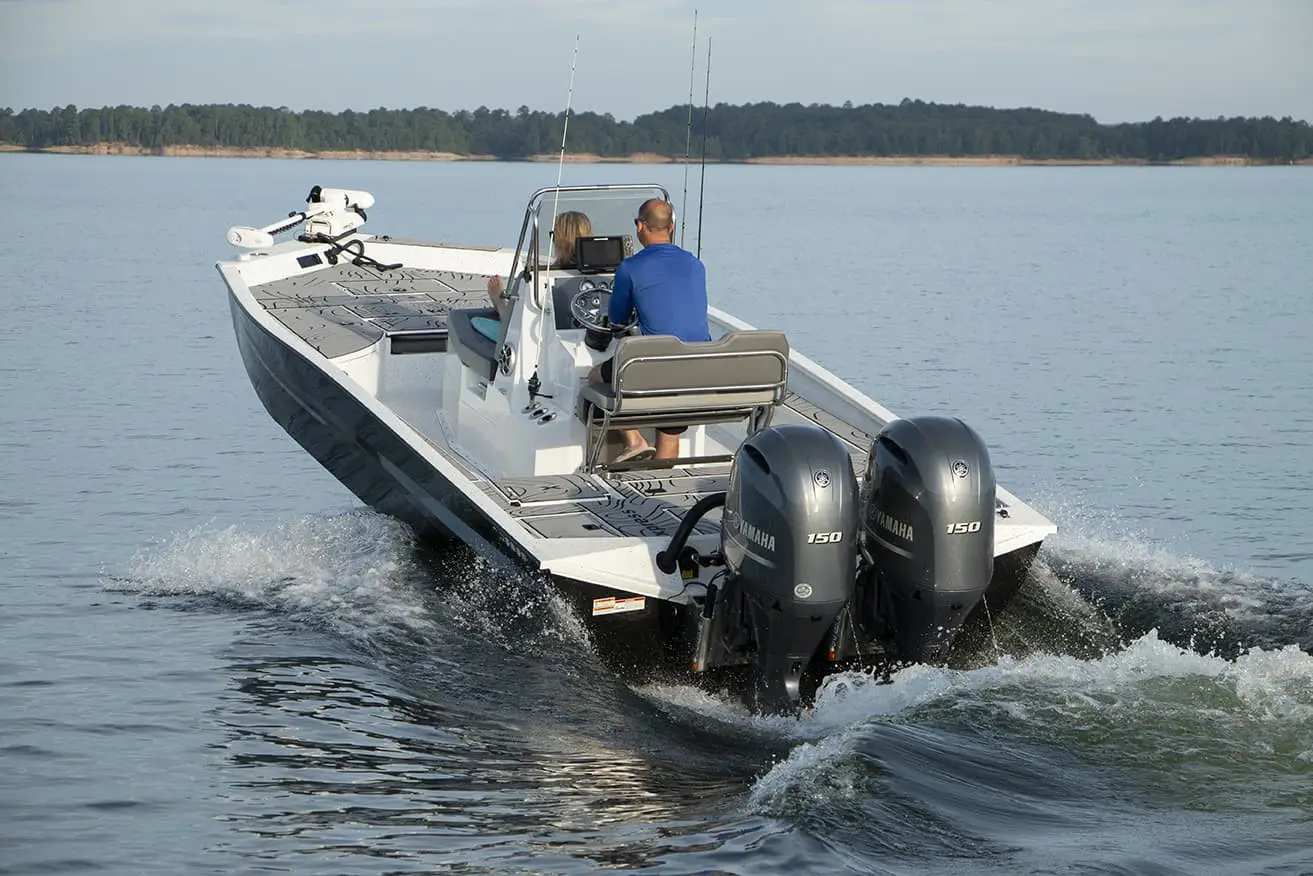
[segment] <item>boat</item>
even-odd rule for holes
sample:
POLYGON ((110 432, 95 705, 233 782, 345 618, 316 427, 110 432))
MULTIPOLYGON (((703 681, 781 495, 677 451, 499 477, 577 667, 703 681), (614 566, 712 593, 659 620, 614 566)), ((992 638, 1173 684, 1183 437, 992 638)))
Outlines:
POLYGON ((974 617, 1005 608, 1055 524, 997 484, 987 448, 973 429, 949 415, 898 417, 791 347, 784 331, 756 327, 710 307, 711 342, 685 344, 672 337, 639 335, 605 321, 614 270, 635 249, 634 218, 644 200, 670 197, 661 185, 554 185, 530 194, 514 248, 425 241, 362 231, 376 199, 369 192, 316 186, 298 209, 268 226, 230 228, 227 238, 240 252, 216 264, 227 286, 238 350, 257 395, 275 422, 365 504, 412 526, 421 537, 454 538, 525 569, 528 587, 555 587, 588 628, 597 655, 637 679, 667 678, 740 693, 749 707, 765 713, 805 709, 826 677, 837 672, 943 661, 958 632, 974 617), (682 428, 678 459, 617 461, 620 429, 682 428), (571 269, 553 264, 551 230, 562 211, 585 212, 593 232, 579 240, 571 269), (506 318, 489 306, 488 279, 505 277, 506 318), (590 383, 590 368, 614 355, 614 384, 590 383), (479 317, 496 320, 493 334, 478 331, 479 317))

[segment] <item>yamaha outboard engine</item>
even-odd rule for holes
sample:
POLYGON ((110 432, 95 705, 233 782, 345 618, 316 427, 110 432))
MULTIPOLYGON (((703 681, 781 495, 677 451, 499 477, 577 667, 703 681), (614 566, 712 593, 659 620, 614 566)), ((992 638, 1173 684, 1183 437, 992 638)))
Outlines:
POLYGON ((858 499, 852 461, 845 446, 824 428, 802 425, 782 425, 763 429, 750 436, 736 451, 722 517, 722 550, 731 578, 727 588, 738 592, 755 649, 758 706, 766 710, 793 710, 802 695, 800 683, 821 642, 854 592, 857 557, 858 499))
POLYGON ((960 420, 946 417, 923 417, 891 421, 878 435, 870 451, 862 486, 863 515, 862 548, 871 566, 862 585, 879 587, 881 599, 862 600, 868 607, 887 606, 893 611, 890 618, 864 618, 869 629, 890 628, 898 659, 923 663, 943 657, 955 634, 985 592, 993 574, 996 481, 985 446, 977 434, 960 420))

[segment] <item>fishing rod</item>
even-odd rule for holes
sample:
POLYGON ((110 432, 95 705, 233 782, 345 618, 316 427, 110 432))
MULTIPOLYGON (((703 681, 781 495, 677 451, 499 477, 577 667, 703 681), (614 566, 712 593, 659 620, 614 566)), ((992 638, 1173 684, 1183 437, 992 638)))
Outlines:
MULTIPOLYGON (((577 33, 572 56, 561 143, 558 159, 558 171, 553 193, 552 217, 548 232, 549 248, 547 268, 550 272, 555 254, 555 228, 558 211, 569 120, 571 111, 580 37, 577 33)), ((538 223, 538 232, 533 238, 536 245, 533 257, 535 268, 531 273, 526 257, 525 279, 532 277, 532 299, 535 307, 542 309, 544 305, 540 298, 538 265, 541 258, 541 246, 542 226, 538 223)), ((528 403, 523 411, 528 412, 532 410, 541 388, 538 371, 536 365, 527 383, 528 403)), ((541 319, 537 323, 538 332, 534 340, 541 343, 541 319)), ((538 351, 539 363, 542 358, 543 350, 540 344, 538 351)), ((505 374, 510 372, 510 365, 502 365, 505 374)), ((510 351, 509 345, 504 345, 503 350, 510 351)))
POLYGON ((558 163, 558 172, 554 194, 552 224, 554 234, 554 229, 559 198, 559 190, 562 180, 564 159, 566 147, 566 140, 571 109, 579 44, 579 36, 577 33, 573 51, 570 73, 566 107, 564 115, 563 130, 558 163))
POLYGON ((684 247, 684 235, 686 227, 686 214, 688 183, 688 167, 691 148, 691 139, 693 108, 693 94, 695 74, 697 27, 697 10, 695 7, 693 22, 693 31, 690 68, 690 82, 688 102, 688 115, 686 131, 686 149, 684 157, 684 173, 683 192, 680 211, 680 247, 684 247))
MULTIPOLYGON (((566 106, 564 116, 562 137, 558 161, 558 172, 555 186, 553 190, 553 203, 551 224, 548 232, 550 241, 554 242, 550 235, 554 235, 555 224, 559 205, 559 199, 568 130, 568 125, 572 104, 573 91, 579 46, 579 34, 576 35, 571 64, 566 106)), ((538 223, 538 232, 533 238, 535 251, 532 257, 535 265, 540 257, 542 229, 538 223)), ((527 253, 524 268, 525 279, 529 278, 531 271, 530 261, 527 253)), ((539 305, 537 284, 535 279, 532 295, 535 305, 539 305)))
POLYGON ((704 109, 702 125, 701 176, 699 191, 698 216, 698 235, 696 256, 700 259, 702 232, 703 198, 705 183, 706 151, 707 137, 707 124, 709 104, 709 91, 710 81, 712 40, 709 36, 708 40, 706 70, 706 93, 704 97, 704 109))

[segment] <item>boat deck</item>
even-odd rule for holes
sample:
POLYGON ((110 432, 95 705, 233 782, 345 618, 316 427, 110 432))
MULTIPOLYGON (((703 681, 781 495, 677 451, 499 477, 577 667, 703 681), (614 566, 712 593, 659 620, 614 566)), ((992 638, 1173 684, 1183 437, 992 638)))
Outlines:
POLYGON ((450 310, 490 306, 485 288, 489 276, 403 267, 385 272, 370 267, 342 264, 252 287, 250 292, 267 311, 327 358, 332 358, 363 350, 387 334, 445 331, 450 310))
MULTIPOLYGON (((446 332, 450 310, 487 306, 486 275, 403 267, 392 271, 342 264, 252 287, 253 296, 267 311, 328 359, 363 350, 389 334, 446 332)), ((705 495, 727 489, 729 464, 701 465, 664 471, 638 470, 611 473, 605 479, 582 474, 488 479, 431 436, 429 442, 528 532, 542 538, 612 537, 616 536, 667 537, 673 534, 685 510, 705 495)), ((838 436, 847 446, 860 477, 873 436, 823 410, 792 392, 775 413, 773 423, 816 423, 838 436)), ((427 436, 435 407, 413 398, 410 411, 394 407, 395 412, 427 436)), ((719 510, 706 515, 696 531, 711 534, 719 529, 719 510)), ((1000 510, 1009 504, 1000 498, 1000 510)))
MULTIPOLYGON (((520 523, 536 535, 551 538, 569 538, 614 536, 667 537, 673 534, 686 510, 706 495, 728 489, 729 463, 718 463, 663 470, 633 470, 610 473, 605 479, 581 474, 486 480, 470 472, 483 491, 520 523)), ((772 423, 818 423, 838 435, 848 448, 856 472, 862 473, 873 437, 826 414, 797 394, 790 393, 776 412, 772 423)), ((694 531, 712 533, 720 529, 720 509, 712 509, 694 531)))

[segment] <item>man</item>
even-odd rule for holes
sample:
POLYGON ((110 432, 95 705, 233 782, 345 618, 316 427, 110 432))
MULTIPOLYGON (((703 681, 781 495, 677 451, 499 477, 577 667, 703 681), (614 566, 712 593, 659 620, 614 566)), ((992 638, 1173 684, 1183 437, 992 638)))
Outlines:
MULTIPOLYGON (((637 238, 643 249, 618 265, 612 287, 609 314, 612 324, 624 324, 637 312, 639 330, 646 335, 671 335, 685 342, 704 342, 710 340, 705 266, 697 257, 672 243, 675 226, 673 209, 668 201, 651 199, 642 204, 635 222, 637 238)), ((616 458, 618 462, 646 459, 654 454, 639 430, 622 430, 627 449, 616 458)), ((679 435, 685 427, 669 430, 657 429, 655 457, 663 460, 678 458, 679 435)), ((592 369, 589 380, 610 383, 613 378, 611 359, 592 369)))

